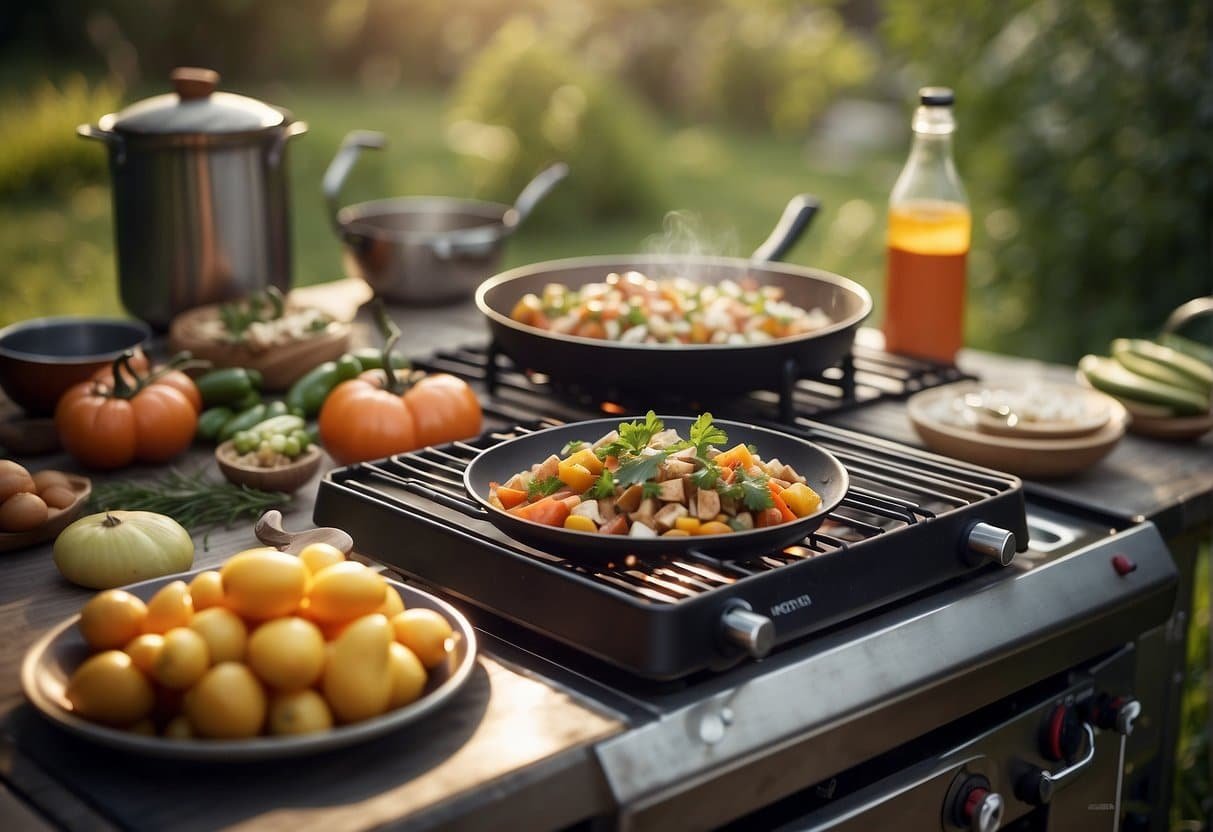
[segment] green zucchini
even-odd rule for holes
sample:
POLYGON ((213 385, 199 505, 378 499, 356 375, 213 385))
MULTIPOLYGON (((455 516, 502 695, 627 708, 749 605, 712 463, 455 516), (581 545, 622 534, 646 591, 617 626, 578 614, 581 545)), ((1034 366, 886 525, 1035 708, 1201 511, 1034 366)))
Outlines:
POLYGON ((1088 354, 1079 363, 1079 370, 1093 387, 1111 395, 1138 402, 1169 407, 1178 415, 1199 415, 1209 411, 1209 398, 1190 389, 1172 386, 1137 374, 1112 359, 1088 354))
MULTIPOLYGON (((1213 388, 1213 366, 1204 363, 1183 352, 1143 339, 1116 339, 1112 344, 1113 354, 1119 361, 1122 355, 1133 356, 1130 360, 1141 368, 1146 360, 1162 367, 1161 372, 1155 367, 1147 369, 1156 371, 1149 377, 1174 385, 1188 387, 1207 395, 1213 388)), ((1143 374, 1139 368, 1130 366, 1130 370, 1143 374)))
POLYGON ((1182 336, 1169 333, 1160 336, 1157 340, 1160 344, 1186 354, 1206 364, 1213 365, 1213 348, 1206 344, 1198 342, 1182 336))

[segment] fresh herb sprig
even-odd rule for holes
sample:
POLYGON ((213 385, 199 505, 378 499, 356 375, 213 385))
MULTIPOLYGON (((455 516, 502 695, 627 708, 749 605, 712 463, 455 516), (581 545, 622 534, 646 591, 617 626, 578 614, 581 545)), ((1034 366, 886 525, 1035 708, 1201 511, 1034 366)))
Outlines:
POLYGON ((652 437, 663 430, 665 426, 662 420, 655 415, 654 411, 650 410, 643 421, 623 422, 618 427, 619 438, 595 451, 596 455, 601 459, 611 456, 622 458, 626 456, 638 454, 647 447, 652 437))
POLYGON ((625 486, 643 482, 655 478, 661 464, 670 455, 665 451, 656 453, 637 456, 628 460, 620 465, 614 476, 617 483, 625 486))
POLYGON ((285 505, 291 501, 291 495, 278 492, 267 492, 241 485, 207 479, 200 471, 186 474, 175 469, 160 477, 145 481, 114 481, 95 484, 90 503, 95 511, 117 510, 148 511, 170 516, 191 531, 208 530, 218 525, 230 526, 242 518, 254 520, 267 510, 285 505))
POLYGON ((533 500, 542 497, 550 496, 563 488, 565 484, 557 477, 552 476, 541 479, 539 478, 532 479, 527 486, 527 490, 528 498, 533 500))
POLYGON ((589 443, 582 440, 571 440, 564 445, 559 453, 561 457, 567 457, 579 451, 588 446, 589 443))
POLYGON ((659 496, 662 490, 662 486, 660 483, 652 481, 647 481, 642 484, 642 498, 655 498, 659 496))
POLYGON ((613 497, 615 490, 615 482, 614 477, 611 471, 604 469, 597 480, 587 492, 587 495, 596 499, 603 499, 613 497))
POLYGON ((721 495, 741 500, 750 511, 760 511, 774 507, 774 503, 769 490, 769 477, 765 474, 750 475, 740 467, 735 470, 735 477, 732 483, 725 487, 716 489, 721 495))

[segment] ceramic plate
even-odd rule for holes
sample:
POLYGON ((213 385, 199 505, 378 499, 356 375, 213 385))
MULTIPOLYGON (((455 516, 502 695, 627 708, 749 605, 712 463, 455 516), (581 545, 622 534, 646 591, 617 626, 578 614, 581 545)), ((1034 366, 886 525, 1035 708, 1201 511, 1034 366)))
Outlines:
POLYGON ((1063 438, 1045 438, 999 435, 979 431, 976 427, 950 422, 946 417, 951 402, 973 388, 975 382, 962 382, 921 392, 907 400, 907 413, 915 430, 927 446, 939 453, 1024 477, 1040 479, 1057 478, 1073 475, 1093 465, 1109 453, 1124 435, 1128 416, 1124 408, 1114 399, 1093 391, 1082 391, 1105 399, 1108 417, 1102 427, 1086 435, 1063 438))
MULTIPOLYGON (((45 717, 70 732, 97 743, 136 754, 155 757, 218 762, 240 762, 307 755, 352 745, 399 729, 422 718, 447 703, 468 681, 475 663, 476 641, 471 625, 455 608, 434 596, 390 579, 387 583, 399 592, 407 608, 430 608, 447 618, 454 632, 453 645, 445 664, 429 671, 429 676, 423 695, 413 703, 375 718, 323 732, 293 737, 261 737, 245 740, 173 740, 130 733, 89 722, 72 713, 64 692, 70 675, 91 652, 76 628, 78 615, 60 624, 29 649, 22 666, 21 681, 27 698, 45 717)), ((192 577, 196 572, 162 577, 124 588, 145 601, 168 582, 192 577)))

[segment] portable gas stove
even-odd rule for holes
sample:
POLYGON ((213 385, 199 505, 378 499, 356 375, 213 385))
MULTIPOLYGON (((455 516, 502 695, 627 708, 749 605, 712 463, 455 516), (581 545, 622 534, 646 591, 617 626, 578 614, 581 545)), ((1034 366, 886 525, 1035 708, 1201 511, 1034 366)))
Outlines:
POLYGON ((1153 714, 1165 710, 1165 685, 1143 690, 1135 639, 1168 619, 1175 602, 1177 569, 1152 524, 1118 525, 1092 512, 1025 502, 1022 484, 1013 477, 810 419, 957 379, 957 371, 857 347, 851 362, 775 395, 759 392, 732 401, 667 403, 603 401, 576 390, 556 390, 483 349, 452 350, 413 363, 421 369, 454 373, 481 387, 488 431, 477 439, 332 471, 319 488, 314 520, 350 531, 358 551, 455 600, 473 618, 488 650, 617 715, 630 729, 596 747, 597 761, 618 813, 599 822, 622 828, 953 829, 1113 829, 1131 801, 1152 800, 1162 744, 1153 714), (518 543, 471 513, 461 470, 480 450, 513 435, 561 422, 648 409, 695 412, 708 404, 718 417, 766 424, 806 436, 836 455, 848 467, 853 488, 822 528, 797 546, 730 563, 697 556, 587 566, 518 543))

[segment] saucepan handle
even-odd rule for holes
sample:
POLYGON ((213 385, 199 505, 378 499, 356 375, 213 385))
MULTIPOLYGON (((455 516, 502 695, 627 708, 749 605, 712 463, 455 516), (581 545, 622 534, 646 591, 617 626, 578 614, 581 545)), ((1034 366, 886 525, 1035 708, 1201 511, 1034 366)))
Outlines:
POLYGON ((122 165, 125 160, 125 143, 121 136, 116 132, 103 129, 97 126, 89 124, 81 124, 76 129, 77 135, 83 138, 101 141, 109 145, 113 153, 113 157, 115 165, 122 165))
POLYGON ((1206 296, 1193 299, 1183 304, 1172 312, 1163 325, 1162 332, 1166 334, 1174 333, 1192 320, 1213 314, 1213 296, 1206 296))
POLYGON ((569 173, 569 166, 563 162, 557 162, 544 169, 527 184, 517 197, 511 210, 506 214, 505 223, 512 228, 521 224, 533 210, 569 173))
POLYGON ((362 149, 383 149, 387 144, 386 136, 382 133, 374 131, 357 130, 347 134, 325 173, 322 182, 322 189, 328 208, 332 226, 340 236, 344 231, 338 219, 339 197, 340 190, 357 159, 362 149))
POLYGON ((802 194, 792 198, 785 208, 777 224, 765 241, 754 251, 751 260, 757 263, 775 262, 782 260, 803 234, 820 208, 820 202, 814 195, 802 194))

